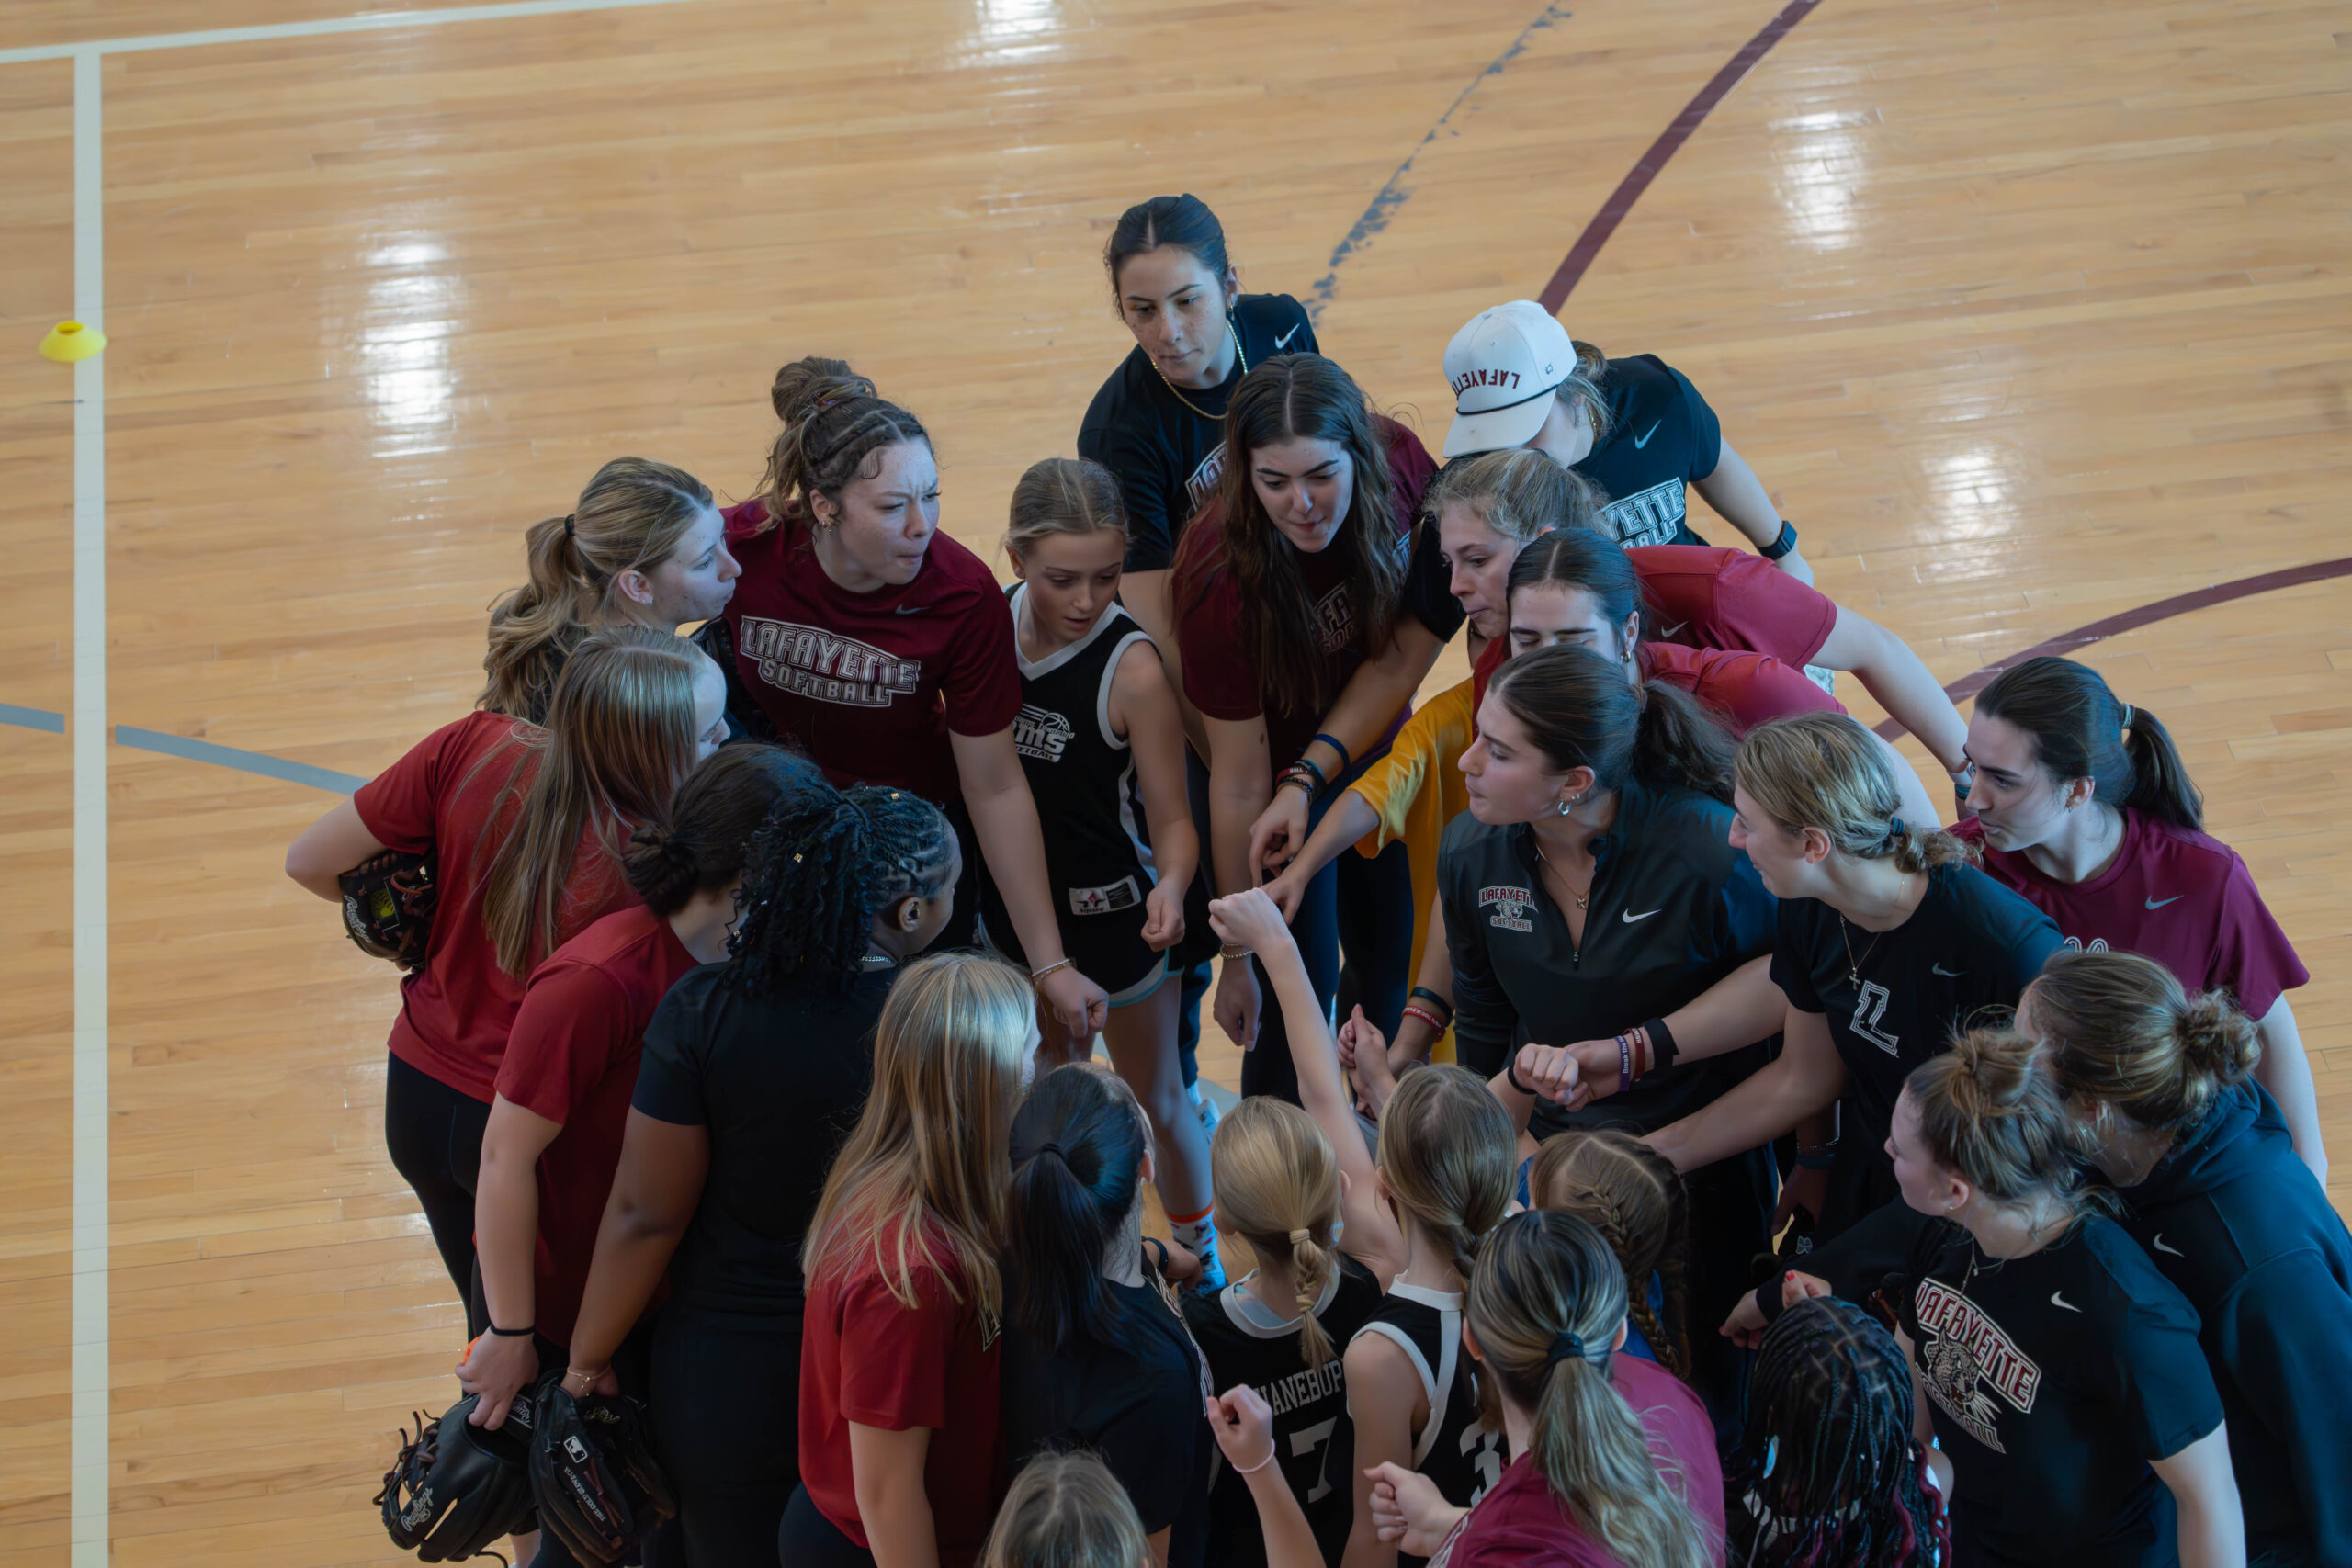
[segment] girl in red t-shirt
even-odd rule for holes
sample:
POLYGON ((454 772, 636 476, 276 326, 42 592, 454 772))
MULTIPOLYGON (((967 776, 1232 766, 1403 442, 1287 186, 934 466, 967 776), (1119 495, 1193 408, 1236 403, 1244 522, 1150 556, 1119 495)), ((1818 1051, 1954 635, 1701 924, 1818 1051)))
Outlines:
POLYGON ((1002 1463, 998 1380, 1004 1292, 998 1262, 1005 1245, 1009 1129, 1037 1046, 1034 994, 1016 968, 981 954, 951 953, 913 964, 893 987, 876 1032, 873 1088, 809 1224, 802 1260, 808 1285, 799 1404, 801 1484, 788 1503, 779 1532, 779 1555, 793 1564, 970 1565, 987 1534, 1002 1463))
MULTIPOLYGON (((623 863, 626 875, 643 904, 608 915, 558 950, 534 972, 510 1033, 483 1138, 476 1202, 476 1240, 490 1327, 460 1360, 457 1372, 465 1392, 480 1394, 473 1423, 496 1428, 515 1393, 534 1381, 548 1357, 565 1357, 616 1164, 646 1026, 673 982, 693 967, 726 959, 751 842, 776 801, 814 770, 779 747, 742 743, 707 758, 680 790, 667 825, 647 826, 635 835, 623 863)), ((643 1379, 632 1376, 628 1392, 642 1394, 643 1379)))
POLYGON ((729 600, 741 570, 726 547, 724 521, 707 485, 673 466, 629 457, 604 464, 582 491, 570 514, 544 518, 526 530, 527 582, 499 598, 491 612, 486 685, 476 707, 543 724, 557 675, 571 652, 600 624, 637 624, 665 632, 717 615, 729 600))
MULTIPOLYGON (((1189 528, 1178 548, 1173 582, 1184 694, 1204 716, 1208 751, 1213 885, 1227 895, 1254 886, 1305 841, 1315 807, 1359 759, 1374 757, 1391 739, 1452 623, 1442 588, 1412 572, 1412 522, 1433 467, 1412 433, 1377 415, 1344 370, 1315 355, 1283 355, 1254 367, 1233 394, 1227 414, 1227 465, 1216 502, 1189 528)), ((1344 895, 1331 876, 1316 878, 1291 918, 1318 995, 1328 1006, 1336 983, 1343 910, 1350 961, 1366 985, 1401 987, 1412 922, 1409 871, 1401 853, 1354 868, 1344 895)), ((1296 1097, 1278 1015, 1262 1016, 1269 1049, 1258 1049, 1265 979, 1251 964, 1226 963, 1218 982, 1214 1016, 1246 1050, 1242 1090, 1296 1097)))
MULTIPOLYGON (((786 739, 819 763, 837 784, 862 782, 909 789, 948 809, 961 837, 967 835, 994 879, 1041 997, 1067 1037, 1086 1040, 1104 1025, 1108 994, 1067 956, 1055 919, 1039 819, 1013 737, 1022 700, 1012 617, 992 572, 974 553, 939 531, 939 481, 929 434, 914 415, 877 397, 871 383, 837 360, 804 359, 780 369, 771 398, 786 424, 772 449, 763 496, 729 512, 729 541, 745 571, 721 621, 706 629, 730 680, 729 711, 742 730, 786 739)), ((943 938, 949 946, 968 945, 976 901, 967 884, 956 900, 963 918, 943 938)))
POLYGON ((620 873, 619 856, 635 828, 665 817, 676 788, 723 734, 723 687, 718 671, 687 641, 632 626, 598 631, 576 648, 557 681, 547 729, 481 711, 443 728, 307 829, 288 851, 287 874, 319 897, 340 901, 339 874, 390 851, 433 857, 438 893, 424 964, 401 982, 401 1011, 391 1031, 385 1136, 395 1167, 414 1189, 450 1276, 469 1303, 469 1332, 485 1327, 474 1289, 474 1198, 481 1144, 505 1043, 534 964, 603 916, 637 901, 620 873))
POLYGON ((2071 949, 2132 951, 2158 960, 2191 990, 2223 989, 2258 1023, 2263 1047, 2256 1076, 2279 1104, 2300 1155, 2324 1185, 2327 1167, 2312 1073, 2287 992, 2309 982, 2309 973, 2261 897, 2244 861, 2230 847, 2202 831, 2203 802, 2169 733, 2154 715, 2121 702, 2097 671, 2068 660, 2041 656, 2002 672, 1978 695, 1968 728, 1967 752, 1977 772, 1967 803, 1973 816, 1954 828, 1956 836, 1984 845, 1983 869, 2052 917, 2071 949))
POLYGON ((1370 1506, 1380 1539, 1429 1557, 1433 1568, 1568 1565, 1577 1568, 1713 1568, 1723 1561, 1723 1483, 1710 1420, 1696 1395, 1655 1363, 1616 1354, 1626 1336, 1627 1287, 1614 1254, 1593 1226, 1570 1214, 1535 1210, 1509 1218, 1485 1239, 1469 1283, 1463 1344, 1494 1385, 1513 1461, 1485 1496, 1467 1510, 1449 1506, 1427 1478, 1390 1462, 1377 1467, 1370 1506))

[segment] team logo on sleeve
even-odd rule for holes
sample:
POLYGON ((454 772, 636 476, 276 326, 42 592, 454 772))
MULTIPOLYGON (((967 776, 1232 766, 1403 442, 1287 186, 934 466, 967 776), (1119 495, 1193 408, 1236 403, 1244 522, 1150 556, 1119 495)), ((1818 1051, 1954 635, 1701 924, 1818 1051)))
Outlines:
POLYGON ((1013 739, 1017 752, 1023 757, 1052 762, 1058 762, 1074 733, 1073 727, 1065 716, 1057 712, 1023 704, 1013 723, 1013 739))
POLYGON ((897 695, 916 694, 921 687, 922 661, 902 659, 861 641, 801 625, 746 615, 741 625, 739 657, 754 664, 761 679, 783 691, 817 701, 868 708, 888 708, 897 695))
POLYGON ((1528 888, 1498 885, 1483 887, 1479 890, 1478 900, 1480 907, 1492 909, 1488 923, 1495 928, 1522 932, 1532 931, 1532 922, 1526 918, 1526 911, 1534 902, 1533 894, 1528 888))
POLYGON ((1669 544, 1679 531, 1686 514, 1685 480, 1676 478, 1615 501, 1601 509, 1596 527, 1627 547, 1669 544))
POLYGON ((1067 896, 1071 914, 1078 916, 1101 915, 1132 908, 1142 902, 1143 895, 1135 877, 1131 875, 1109 886, 1067 889, 1067 896))
POLYGON ((2001 1327, 1965 1295, 1931 1278, 1920 1284, 1916 1300, 1917 1317, 1922 1337, 1921 1359, 1930 1396, 1952 1418, 1994 1452, 2007 1452, 1996 1433, 2000 1405, 1994 1394, 2021 1414, 2030 1413, 2042 1375, 2037 1364, 2018 1348, 2001 1327))

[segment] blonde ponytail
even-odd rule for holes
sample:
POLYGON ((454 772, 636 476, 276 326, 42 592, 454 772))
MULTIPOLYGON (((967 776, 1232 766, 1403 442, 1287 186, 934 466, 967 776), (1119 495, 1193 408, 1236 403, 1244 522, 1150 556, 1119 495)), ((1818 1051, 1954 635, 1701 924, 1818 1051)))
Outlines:
POLYGON ((1321 1369, 1338 1354, 1316 1311, 1339 1270, 1339 1258, 1330 1245, 1341 1213, 1338 1162, 1327 1139, 1302 1108, 1267 1097, 1247 1098, 1221 1119, 1211 1144, 1212 1179, 1218 1223, 1230 1234, 1241 1236, 1261 1258, 1289 1259, 1295 1277, 1302 1355, 1310 1368, 1321 1369))
POLYGON ((1455 1066, 1437 1066, 1407 1075, 1383 1113, 1376 1153, 1378 1167, 1395 1203, 1443 1250, 1450 1264, 1464 1280, 1470 1276, 1481 1240, 1507 1215, 1517 1183, 1517 1133, 1485 1083, 1470 1071, 1455 1066))
POLYGON ((1933 824, 1908 823, 1900 818, 1901 796, 1894 766, 1871 733, 1848 714, 1815 712, 1775 719, 1749 730, 1740 744, 1734 768, 1735 781, 1785 834, 1795 835, 1809 828, 1822 831, 1836 850, 1857 860, 1890 859, 1906 874, 1973 862, 1976 849, 1933 824))

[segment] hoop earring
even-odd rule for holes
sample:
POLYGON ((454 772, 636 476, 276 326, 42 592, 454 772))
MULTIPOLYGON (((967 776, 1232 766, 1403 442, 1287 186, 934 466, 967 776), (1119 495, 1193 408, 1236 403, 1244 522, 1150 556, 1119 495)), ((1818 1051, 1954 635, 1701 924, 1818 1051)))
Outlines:
POLYGON ((1584 797, 1583 794, 1559 803, 1556 808, 1558 816, 1565 818, 1570 816, 1584 797))

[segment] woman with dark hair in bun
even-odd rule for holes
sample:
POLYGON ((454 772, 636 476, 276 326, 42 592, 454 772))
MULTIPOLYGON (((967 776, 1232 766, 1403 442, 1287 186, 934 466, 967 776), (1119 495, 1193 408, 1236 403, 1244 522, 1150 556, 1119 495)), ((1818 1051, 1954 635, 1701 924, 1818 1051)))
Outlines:
MULTIPOLYGON (((457 1368, 464 1390, 479 1395, 475 1424, 498 1427, 513 1397, 535 1380, 542 1364, 566 1356, 620 1145, 646 1028, 672 985, 695 966, 725 958, 750 843, 778 797, 810 776, 810 765, 773 745, 722 748, 681 786, 667 826, 652 825, 636 833, 623 863, 628 881, 645 903, 605 917, 555 952, 533 973, 509 1036, 485 1130, 475 1203, 476 1245, 490 1325, 457 1368)), ((641 1391, 641 1363, 627 1381, 641 1391)))
POLYGON ((2258 1026, 2261 1047, 2256 1075, 2284 1113, 2298 1152, 2324 1185, 2327 1167, 2312 1070, 2287 992, 2307 984, 2310 975, 2262 899, 2245 863, 2229 846, 2203 832, 2203 802, 2169 733, 2154 714, 2122 702, 2097 671, 2068 660, 2040 656, 2003 671, 1977 696, 1966 743, 1976 774, 1966 802, 1973 815, 1952 829, 1955 836, 1982 845, 1984 869, 2051 916, 2075 951, 2132 951, 2157 960, 2191 991, 2224 990, 2258 1026))
MULTIPOLYGON (((929 433, 912 413, 878 397, 872 383, 838 360, 807 358, 781 368, 771 396, 786 425, 772 447, 763 495, 729 511, 729 539, 744 574, 705 644, 729 674, 729 715, 743 732, 785 739, 806 752, 838 786, 858 782, 911 792, 946 810, 961 841, 986 860, 1039 993, 1068 1039, 1087 1041, 1105 1023, 1108 995, 1067 957, 1054 912, 1037 812, 1013 738, 1023 703, 1014 628, 1007 601, 987 564, 939 528, 940 484, 929 433)), ((968 883, 957 898, 963 917, 944 936, 949 946, 970 945, 977 900, 968 883)))
POLYGON ((653 1340, 652 1410, 661 1453, 678 1491, 688 1559, 700 1565, 775 1564, 778 1523, 798 1478, 797 1427, 804 1303, 800 1247, 833 1157, 865 1101, 873 1073, 873 1030, 900 965, 933 942, 951 913, 960 862, 955 836, 940 810, 910 791, 865 786, 838 791, 807 767, 770 806, 752 840, 737 900, 741 911, 726 962, 695 969, 672 988, 648 1027, 620 1154, 570 1344, 569 1389, 609 1388, 612 1360, 667 1271, 673 1292, 653 1340))
POLYGON ((2343 1418, 2342 1392, 2352 1387, 2352 1235, 2297 1155, 2275 1102, 2252 1080, 2262 1048, 2258 1027, 2219 992, 2190 995, 2162 963, 2111 950, 2057 955, 2019 1001, 2018 1029, 2035 1037, 2078 1125, 2077 1143, 2126 1201, 2121 1222, 2199 1314, 2200 1338, 2224 1407, 2252 1561, 2283 1565, 2352 1562, 2352 1429, 2343 1418))
POLYGON ((1939 1446, 1933 1461, 1949 1483, 1956 1563, 2207 1568, 2247 1562, 2246 1540, 2222 1402, 2198 1342, 2199 1314, 2118 1224, 2086 1206, 2073 1161, 2075 1129, 2057 1083, 2042 1069, 2030 1039, 1980 1029, 1911 1072, 1895 1105, 1887 1148, 1904 1204, 1928 1220, 1894 1302, 1919 1388, 1918 1433, 1939 1446))

